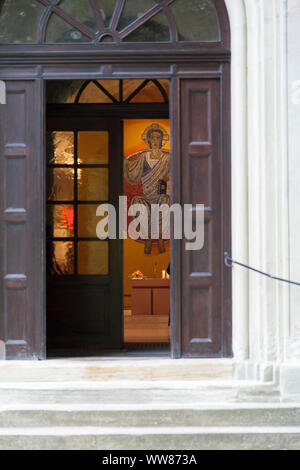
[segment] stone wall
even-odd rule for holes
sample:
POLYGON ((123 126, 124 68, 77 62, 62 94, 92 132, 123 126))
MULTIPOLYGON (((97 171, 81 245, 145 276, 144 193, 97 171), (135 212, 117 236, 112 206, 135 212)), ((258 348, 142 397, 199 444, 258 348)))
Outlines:
MULTIPOLYGON (((293 280, 300 282, 300 246, 299 242, 300 234, 300 192, 299 188, 300 180, 300 43, 299 39, 300 21, 300 0, 288 0, 287 30, 288 46, 288 52, 287 56, 288 64, 288 118, 289 170, 289 212, 290 224, 289 228, 290 246, 290 275, 293 280)), ((290 288, 290 295, 291 305, 287 347, 287 358, 296 358, 300 359, 300 287, 295 286, 290 288)))
MULTIPOLYGON (((300 282, 300 247, 298 243, 300 228, 300 47, 299 41, 300 19, 300 0, 226 0, 231 23, 232 41, 232 174, 233 258, 274 275, 300 282)), ((238 378, 272 381, 279 385, 283 399, 300 400, 300 287, 291 287, 287 284, 272 280, 236 267, 233 271, 233 345, 238 378)))
MULTIPOLYGON (((233 223, 232 232, 233 258, 259 269, 281 277, 289 277, 288 197, 287 106, 286 22, 287 18, 287 0, 226 0, 230 18, 232 39, 232 211, 233 223)), ((278 380, 278 365, 285 361, 285 349, 289 320, 289 289, 286 285, 235 266, 233 270, 233 341, 234 357, 241 366, 238 370, 240 377, 258 380, 278 380)))

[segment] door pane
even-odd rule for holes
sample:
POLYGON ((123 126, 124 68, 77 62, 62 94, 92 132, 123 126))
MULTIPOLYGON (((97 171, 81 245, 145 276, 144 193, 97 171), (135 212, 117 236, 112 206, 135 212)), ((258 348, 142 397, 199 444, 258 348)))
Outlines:
POLYGON ((0 43, 33 43, 37 42, 37 35, 38 23, 42 14, 44 11, 45 7, 38 2, 33 0, 6 0, 0 14, 0 43))
POLYGON ((106 130, 101 132, 78 132, 78 164, 107 164, 108 162, 109 142, 108 133, 106 130))
POLYGON ((97 238, 96 229, 97 225, 105 216, 102 217, 96 216, 96 211, 98 207, 98 204, 91 205, 78 205, 78 236, 81 238, 97 238))
POLYGON ((78 200, 83 201, 104 201, 108 200, 109 195, 108 186, 108 168, 79 168, 78 171, 78 200))
POLYGON ((78 274, 91 274, 95 275, 100 274, 104 275, 109 273, 108 248, 108 242, 78 242, 78 274))
POLYGON ((211 0, 177 0, 169 6, 169 7, 175 19, 178 31, 180 41, 219 41, 220 37, 220 32, 218 20, 215 8, 211 0))
POLYGON ((50 201, 72 201, 74 198, 74 170, 70 168, 52 168, 47 170, 47 186, 48 190, 47 199, 50 201))
POLYGON ((74 236, 74 206, 70 205, 47 205, 47 237, 64 238, 70 238, 74 236))
POLYGON ((74 165, 74 132, 65 132, 58 131, 54 132, 47 132, 47 164, 53 164, 74 165))
POLYGON ((48 274, 64 275, 69 274, 67 275, 74 274, 74 246, 73 242, 58 242, 54 241, 47 244, 47 258, 48 274))

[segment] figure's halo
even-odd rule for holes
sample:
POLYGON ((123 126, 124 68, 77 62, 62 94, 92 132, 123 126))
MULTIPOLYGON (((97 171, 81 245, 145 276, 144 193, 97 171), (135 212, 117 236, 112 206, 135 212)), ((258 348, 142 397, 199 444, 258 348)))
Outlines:
POLYGON ((151 132, 157 130, 161 131, 163 135, 162 142, 162 146, 164 146, 169 140, 169 136, 167 132, 163 127, 156 123, 153 123, 145 129, 141 137, 144 142, 148 145, 149 145, 148 138, 149 132, 151 132))

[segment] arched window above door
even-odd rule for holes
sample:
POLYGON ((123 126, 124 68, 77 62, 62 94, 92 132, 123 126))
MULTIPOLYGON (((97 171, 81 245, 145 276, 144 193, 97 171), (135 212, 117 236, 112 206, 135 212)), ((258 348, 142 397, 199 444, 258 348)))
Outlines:
POLYGON ((168 43, 199 42, 220 44, 222 41, 224 4, 223 0, 52 0, 0 0, 0 44, 20 44, 24 43, 43 44, 91 43, 95 44, 106 43, 149 43, 157 42, 168 43))
POLYGON ((165 79, 127 79, 122 80, 99 80, 49 81, 47 85, 47 104, 64 104, 99 103, 105 104, 112 103, 117 104, 148 103, 163 103, 168 104, 169 100, 169 80, 165 79))

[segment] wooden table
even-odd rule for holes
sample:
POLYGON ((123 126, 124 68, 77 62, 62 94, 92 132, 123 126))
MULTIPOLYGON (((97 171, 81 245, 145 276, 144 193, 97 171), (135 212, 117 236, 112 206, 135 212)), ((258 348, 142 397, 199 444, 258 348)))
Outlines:
POLYGON ((132 279, 132 315, 169 315, 170 307, 170 279, 146 279, 138 280, 132 279))

